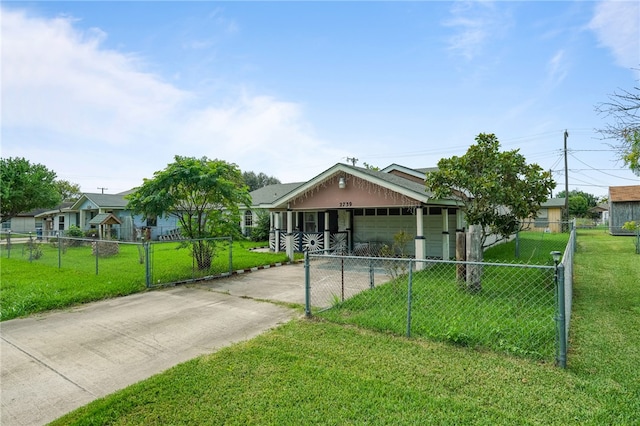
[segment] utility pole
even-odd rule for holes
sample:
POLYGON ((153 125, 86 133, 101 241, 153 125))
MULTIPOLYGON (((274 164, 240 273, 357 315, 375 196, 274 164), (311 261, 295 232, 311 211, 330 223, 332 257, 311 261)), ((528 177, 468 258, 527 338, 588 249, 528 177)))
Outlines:
POLYGON ((96 189, 100 189, 102 194, 104 194, 104 191, 109 189, 105 187, 99 187, 96 189))
POLYGON ((355 167, 356 163, 357 163, 358 159, 354 157, 346 157, 346 161, 349 162, 351 162, 354 167, 355 167))
POLYGON ((567 140, 569 135, 567 130, 565 130, 564 135, 564 157, 565 179, 565 210, 566 220, 569 221, 568 201, 569 197, 568 180, 568 171, 567 148, 567 140))

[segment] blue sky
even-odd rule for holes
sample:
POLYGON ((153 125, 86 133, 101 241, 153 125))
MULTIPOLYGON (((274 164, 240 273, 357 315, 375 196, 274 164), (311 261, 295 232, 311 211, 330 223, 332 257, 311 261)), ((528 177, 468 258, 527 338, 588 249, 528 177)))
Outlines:
POLYGON ((553 171, 560 190, 564 188, 563 132, 569 130, 569 188, 605 196, 609 185, 640 185, 640 180, 616 161, 616 154, 593 131, 607 122, 593 107, 617 89, 630 89, 638 85, 640 62, 640 3, 633 1, 515 2, 1 2, 2 66, 2 157, 22 156, 55 170, 59 178, 79 183, 83 191, 115 193, 130 189, 170 163, 175 155, 217 158, 235 163, 244 171, 264 172, 286 182, 307 180, 348 157, 380 167, 395 163, 417 168, 435 166, 439 158, 462 155, 480 132, 496 133, 504 149, 520 149, 527 159, 553 171))

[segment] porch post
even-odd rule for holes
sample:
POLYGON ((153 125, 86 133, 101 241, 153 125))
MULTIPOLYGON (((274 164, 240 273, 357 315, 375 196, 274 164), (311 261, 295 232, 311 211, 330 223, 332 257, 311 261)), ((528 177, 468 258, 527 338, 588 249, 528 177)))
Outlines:
POLYGON ((443 225, 442 238, 443 260, 450 260, 450 252, 449 229, 448 208, 442 208, 442 215, 443 225))
POLYGON ((275 238, 275 251, 276 253, 280 252, 280 240, 281 236, 280 225, 280 212, 274 212, 274 216, 275 238))
POLYGON ((346 227, 345 231, 347 232, 347 237, 346 248, 348 253, 352 253, 352 211, 347 210, 346 213, 346 227))
POLYGON ((287 211, 287 224, 286 247, 286 252, 288 257, 290 261, 294 261, 294 253, 293 218, 292 212, 289 208, 287 211))
POLYGON ((421 205, 415 209, 416 221, 415 253, 416 263, 416 270, 421 270, 425 268, 425 263, 418 260, 426 259, 426 240, 424 236, 423 206, 421 205))
POLYGON ((328 211, 324 211, 324 222, 325 226, 324 233, 324 250, 329 250, 330 248, 330 229, 329 220, 330 220, 328 211))

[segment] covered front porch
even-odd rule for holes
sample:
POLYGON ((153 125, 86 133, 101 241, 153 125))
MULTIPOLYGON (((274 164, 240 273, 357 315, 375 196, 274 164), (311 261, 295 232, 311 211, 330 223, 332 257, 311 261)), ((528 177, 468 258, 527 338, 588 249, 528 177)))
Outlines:
POLYGON ((402 254, 420 259, 435 258, 449 259, 455 256, 455 231, 464 229, 463 216, 455 200, 432 200, 423 183, 382 172, 369 170, 342 164, 338 164, 275 202, 270 208, 270 246, 273 251, 285 251, 292 259, 295 252, 308 251, 328 251, 360 255, 379 255, 383 246, 393 247, 395 235, 402 232, 409 240, 402 254))

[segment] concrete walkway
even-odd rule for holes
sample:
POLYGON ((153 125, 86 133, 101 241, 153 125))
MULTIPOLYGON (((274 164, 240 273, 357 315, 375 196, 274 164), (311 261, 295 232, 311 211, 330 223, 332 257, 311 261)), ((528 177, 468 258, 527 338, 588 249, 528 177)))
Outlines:
POLYGON ((298 315, 296 311, 255 299, 304 303, 304 267, 298 264, 265 269, 200 284, 159 290, 88 304, 73 308, 0 323, 0 391, 1 409, 0 424, 4 426, 45 424, 72 410, 194 357, 213 352, 225 346, 251 338, 298 315))

